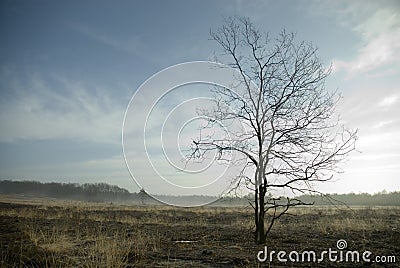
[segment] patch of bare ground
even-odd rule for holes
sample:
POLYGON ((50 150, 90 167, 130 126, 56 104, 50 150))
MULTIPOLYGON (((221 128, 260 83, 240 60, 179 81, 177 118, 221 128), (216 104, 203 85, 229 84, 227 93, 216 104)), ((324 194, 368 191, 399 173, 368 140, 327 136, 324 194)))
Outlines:
POLYGON ((1 267, 192 267, 389 267, 399 267, 400 259, 400 208, 337 208, 327 207, 297 208, 291 212, 297 216, 287 216, 282 218, 273 229, 265 246, 253 243, 253 231, 252 212, 249 208, 207 207, 187 209, 162 206, 134 206, 110 204, 93 204, 74 202, 40 202, 36 200, 33 204, 7 199, 0 203, 0 227, 1 267), (376 256, 395 256, 397 263, 380 263, 329 262, 326 257, 323 262, 279 262, 274 254, 272 262, 259 262, 256 254, 266 246, 268 250, 292 252, 314 251, 319 253, 330 248, 336 250, 336 243, 340 238, 347 241, 347 250, 372 251, 371 259, 376 256))

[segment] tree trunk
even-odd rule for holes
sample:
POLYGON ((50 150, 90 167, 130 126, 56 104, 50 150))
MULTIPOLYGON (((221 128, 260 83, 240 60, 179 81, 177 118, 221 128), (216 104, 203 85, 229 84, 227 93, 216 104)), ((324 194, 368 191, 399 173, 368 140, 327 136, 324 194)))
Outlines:
POLYGON ((256 210, 256 217, 258 220, 256 224, 256 242, 259 244, 264 244, 266 241, 266 237, 264 225, 265 211, 264 206, 265 206, 264 202, 265 196, 265 190, 262 184, 259 187, 258 210, 257 212, 256 210))
POLYGON ((254 239, 256 240, 254 241, 258 241, 258 226, 259 216, 258 207, 259 209, 258 202, 258 189, 256 186, 255 192, 254 203, 255 201, 254 212, 255 212, 254 215, 255 225, 256 229, 254 235, 255 235, 254 239))

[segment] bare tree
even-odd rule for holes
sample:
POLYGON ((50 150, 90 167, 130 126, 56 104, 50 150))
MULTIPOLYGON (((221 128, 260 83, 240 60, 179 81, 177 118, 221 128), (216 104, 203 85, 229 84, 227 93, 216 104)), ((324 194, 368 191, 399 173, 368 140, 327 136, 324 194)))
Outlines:
POLYGON ((209 123, 205 128, 212 128, 218 123, 239 120, 243 126, 242 131, 232 131, 226 138, 200 137, 193 141, 191 156, 198 159, 206 156, 207 152, 216 151, 222 160, 227 153, 235 152, 243 157, 243 168, 238 176, 232 179, 233 190, 243 185, 254 191, 254 199, 250 203, 254 209, 255 231, 255 240, 259 243, 265 243, 267 235, 276 220, 286 213, 292 207, 307 204, 295 198, 281 197, 282 192, 291 192, 291 196, 310 193, 319 193, 315 188, 316 183, 331 180, 333 172, 339 172, 338 164, 354 149, 357 133, 339 125, 339 119, 334 110, 339 99, 338 93, 325 90, 324 83, 330 72, 330 68, 325 68, 318 57, 316 48, 311 44, 303 42, 296 43, 294 34, 283 31, 277 38, 271 41, 267 35, 262 35, 247 18, 234 17, 226 20, 225 24, 219 29, 211 32, 211 38, 221 46, 230 66, 236 69, 240 75, 237 79, 238 85, 235 91, 219 87, 215 87, 215 107, 200 112, 209 118, 209 123))

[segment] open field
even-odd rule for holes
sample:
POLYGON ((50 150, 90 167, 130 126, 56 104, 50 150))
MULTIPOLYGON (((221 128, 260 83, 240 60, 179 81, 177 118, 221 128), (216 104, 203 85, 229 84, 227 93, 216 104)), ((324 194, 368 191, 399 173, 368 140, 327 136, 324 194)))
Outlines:
POLYGON ((289 215, 281 219, 274 227, 267 242, 268 250, 301 252, 311 250, 319 253, 330 248, 337 250, 336 244, 339 239, 345 239, 347 243, 347 250, 363 252, 367 250, 372 251, 371 260, 376 256, 395 256, 397 262, 383 265, 376 263, 340 263, 328 262, 327 257, 321 263, 307 262, 279 262, 275 255, 272 263, 257 261, 257 253, 264 249, 264 245, 256 245, 252 239, 253 224, 251 209, 243 207, 204 207, 187 209, 162 206, 133 206, 118 204, 103 204, 37 199, 25 199, 8 196, 0 196, 0 259, 1 267, 173 267, 366 267, 400 267, 400 207, 356 207, 350 208, 324 207, 298 208, 291 211, 297 216, 289 215))

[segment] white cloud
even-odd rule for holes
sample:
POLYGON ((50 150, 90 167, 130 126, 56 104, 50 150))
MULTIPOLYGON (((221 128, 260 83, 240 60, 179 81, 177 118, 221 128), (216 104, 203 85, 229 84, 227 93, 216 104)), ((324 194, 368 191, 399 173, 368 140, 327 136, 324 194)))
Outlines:
MULTIPOLYGON (((354 88, 350 91, 347 92, 339 106, 338 109, 344 122, 350 127, 360 129, 359 133, 361 136, 370 135, 376 136, 376 140, 373 142, 378 142, 383 139, 384 135, 395 133, 400 131, 400 122, 398 119, 398 114, 400 114, 400 106, 396 104, 398 98, 395 92, 395 88, 387 88, 379 90, 373 87, 368 88, 363 86, 359 88, 354 88)), ((385 144, 389 144, 396 143, 398 140, 385 140, 385 144)), ((375 146, 372 143, 368 145, 366 146, 375 146)))
POLYGON ((353 60, 335 60, 334 65, 336 70, 343 69, 351 76, 384 67, 397 62, 400 58, 400 18, 398 10, 394 9, 385 8, 376 10, 371 16, 352 29, 362 36, 363 44, 358 50, 358 54, 353 60))
POLYGON ((333 61, 334 70, 337 71, 343 69, 351 76, 361 73, 367 72, 382 67, 384 67, 390 64, 395 63, 400 59, 399 49, 400 47, 400 28, 394 31, 388 32, 384 32, 380 34, 372 39, 366 41, 366 44, 359 49, 358 54, 355 59, 349 61, 337 60, 333 61))
POLYGON ((398 179, 400 174, 400 143, 398 138, 400 134, 400 122, 397 117, 400 113, 400 106, 395 104, 398 100, 397 85, 387 85, 380 87, 380 84, 372 84, 364 85, 352 86, 351 90, 345 91, 344 99, 338 108, 347 126, 359 129, 359 138, 356 144, 356 149, 362 153, 351 153, 348 163, 344 166, 345 173, 337 176, 340 180, 337 183, 331 184, 324 190, 329 191, 334 188, 346 192, 355 190, 360 191, 377 192, 384 189, 389 190, 400 190, 400 184, 398 179))
POLYGON ((386 120, 382 121, 374 125, 373 128, 374 128, 378 129, 389 125, 393 123, 395 121, 393 120, 386 120))
POLYGON ((12 142, 18 140, 69 139, 77 139, 95 142, 120 143, 120 137, 123 114, 125 107, 112 100, 107 90, 98 88, 90 88, 78 82, 71 81, 59 77, 54 79, 57 83, 51 85, 37 76, 33 76, 26 82, 27 86, 22 87, 20 82, 10 82, 9 85, 15 95, 11 98, 2 100, 0 108, 0 123, 2 130, 0 133, 0 141, 5 142, 12 142))
POLYGON ((398 100, 398 96, 396 95, 392 95, 387 97, 386 97, 381 100, 378 104, 378 106, 385 107, 389 107, 396 103, 398 100))
POLYGON ((365 21, 355 27, 354 30, 358 32, 364 36, 362 37, 369 38, 373 38, 382 33, 382 30, 394 30, 398 29, 399 25, 399 19, 398 10, 390 8, 383 7, 383 8, 375 10, 375 12, 365 21))
POLYGON ((353 31, 359 35, 362 41, 355 57, 349 60, 333 59, 334 71, 344 70, 351 77, 361 73, 368 72, 383 67, 387 67, 396 68, 395 64, 400 60, 400 20, 399 9, 382 6, 378 8, 374 5, 364 4, 370 8, 359 13, 349 11, 353 9, 356 10, 360 9, 358 3, 347 6, 346 11, 341 13, 339 17, 345 23, 357 26, 351 26, 353 31))

